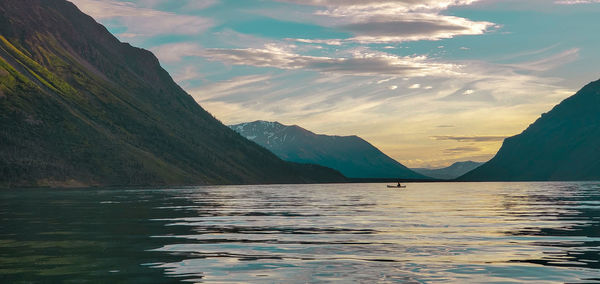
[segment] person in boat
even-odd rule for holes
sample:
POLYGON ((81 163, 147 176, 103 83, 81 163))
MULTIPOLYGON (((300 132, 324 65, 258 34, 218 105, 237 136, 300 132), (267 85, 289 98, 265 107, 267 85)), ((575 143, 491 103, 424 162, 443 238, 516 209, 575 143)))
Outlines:
POLYGON ((400 181, 398 181, 397 186, 397 187, 401 187, 401 185, 400 181))

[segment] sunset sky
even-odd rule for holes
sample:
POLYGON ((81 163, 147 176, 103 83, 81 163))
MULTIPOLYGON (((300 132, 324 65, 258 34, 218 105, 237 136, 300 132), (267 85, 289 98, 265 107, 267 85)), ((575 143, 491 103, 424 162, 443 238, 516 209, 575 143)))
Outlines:
POLYGON ((589 82, 600 78, 600 20, 600 0, 529 0, 525 1, 475 0, 134 0, 71 0, 82 10, 104 25, 122 41, 153 51, 177 82, 197 100, 199 104, 226 124, 263 120, 299 125, 314 132, 335 135, 359 135, 408 167, 438 167, 465 160, 486 161, 496 153, 504 137, 518 134, 544 112, 589 82))

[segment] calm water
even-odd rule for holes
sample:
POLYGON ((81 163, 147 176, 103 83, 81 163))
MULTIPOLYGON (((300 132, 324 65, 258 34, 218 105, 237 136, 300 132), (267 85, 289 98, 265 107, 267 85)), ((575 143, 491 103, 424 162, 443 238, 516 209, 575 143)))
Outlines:
POLYGON ((250 186, 202 187, 171 189, 86 189, 64 190, 36 189, 0 191, 0 283, 35 281, 50 282, 62 280, 77 282, 228 282, 363 282, 454 283, 458 282, 537 283, 600 283, 600 183, 435 183, 431 184, 409 184, 407 190, 387 189, 384 184, 250 186))

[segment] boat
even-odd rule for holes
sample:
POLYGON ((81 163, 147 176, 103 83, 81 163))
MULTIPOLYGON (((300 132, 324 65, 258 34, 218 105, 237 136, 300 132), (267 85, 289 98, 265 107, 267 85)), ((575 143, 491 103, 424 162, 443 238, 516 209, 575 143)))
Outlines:
POLYGON ((387 185, 387 188, 406 188, 406 185, 387 185))

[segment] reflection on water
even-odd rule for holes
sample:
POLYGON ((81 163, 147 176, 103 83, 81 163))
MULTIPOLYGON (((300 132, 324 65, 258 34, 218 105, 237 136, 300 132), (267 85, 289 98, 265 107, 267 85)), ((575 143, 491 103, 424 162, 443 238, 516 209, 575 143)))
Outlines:
POLYGON ((510 283, 571 282, 600 282, 600 183, 434 183, 430 184, 410 184, 406 190, 389 189, 380 184, 240 186, 134 190, 120 189, 94 189, 60 190, 37 189, 0 192, 0 282, 73 280, 98 282, 135 280, 139 282, 191 281, 204 282, 332 282, 340 281, 365 282, 497 282, 510 283))

